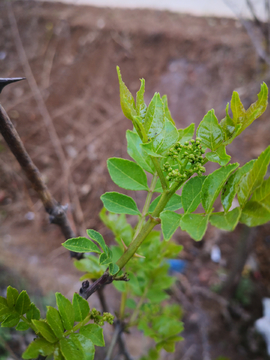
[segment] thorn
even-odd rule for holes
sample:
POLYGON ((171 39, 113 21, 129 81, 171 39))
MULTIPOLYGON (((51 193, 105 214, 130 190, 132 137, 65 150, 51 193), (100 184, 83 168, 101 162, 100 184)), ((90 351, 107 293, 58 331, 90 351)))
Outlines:
POLYGON ((136 252, 133 256, 138 258, 142 258, 145 259, 145 256, 137 254, 136 252))
MULTIPOLYGON (((145 256, 137 254, 138 253, 134 253, 133 257, 141 258, 145 258, 145 256)), ((122 238, 121 240, 122 244, 123 244, 124 250, 125 253, 128 248, 124 242, 122 238)))
POLYGON ((121 241, 124 248, 124 253, 126 251, 128 247, 126 245, 123 240, 122 238, 121 241))
POLYGON ((0 94, 1 92, 5 86, 11 83, 23 80, 26 78, 23 77, 19 77, 21 78, 0 78, 0 94))

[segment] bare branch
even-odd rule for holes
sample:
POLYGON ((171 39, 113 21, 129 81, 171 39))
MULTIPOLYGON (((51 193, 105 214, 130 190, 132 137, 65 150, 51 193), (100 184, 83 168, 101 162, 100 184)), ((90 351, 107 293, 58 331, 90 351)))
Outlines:
POLYGON ((225 0, 223 1, 227 4, 237 17, 245 29, 258 55, 266 64, 270 66, 270 59, 266 52, 263 48, 261 42, 258 40, 252 27, 252 23, 251 22, 244 19, 239 12, 234 4, 232 4, 229 0, 225 0))
POLYGON ((112 355, 112 353, 117 342, 120 334, 122 330, 121 323, 116 321, 115 328, 111 342, 108 350, 107 353, 105 360, 110 360, 112 355))
MULTIPOLYGON (((17 132, 3 107, 0 104, 0 131, 7 144, 19 163, 26 176, 42 202, 46 211, 49 215, 50 222, 56 224, 60 227, 65 239, 76 237, 70 225, 66 215, 66 208, 58 203, 52 196, 44 182, 38 169, 34 164, 26 150, 17 132)), ((71 256, 79 259, 83 256, 77 253, 71 252, 71 256)))

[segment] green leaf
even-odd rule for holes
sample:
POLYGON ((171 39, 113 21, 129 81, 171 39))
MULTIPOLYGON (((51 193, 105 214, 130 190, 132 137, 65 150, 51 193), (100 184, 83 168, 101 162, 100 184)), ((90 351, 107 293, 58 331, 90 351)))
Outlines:
POLYGON ((36 339, 31 343, 30 344, 25 351, 22 356, 23 359, 34 359, 38 357, 39 355, 46 356, 47 356, 53 353, 54 349, 54 345, 50 343, 44 339, 40 338, 36 339))
POLYGON ((232 156, 227 155, 226 152, 225 146, 222 145, 214 151, 213 152, 209 152, 205 154, 205 157, 210 161, 219 163, 222 166, 224 166, 230 161, 231 157, 232 156))
POLYGON ((75 316, 75 320, 76 322, 80 322, 84 320, 89 313, 90 312, 90 308, 88 302, 79 295, 76 293, 74 293, 72 304, 73 306, 75 316))
POLYGON ((80 348, 84 354, 84 360, 93 360, 94 358, 95 353, 95 349, 94 345, 91 340, 87 339, 84 335, 76 333, 77 334, 72 334, 71 333, 70 338, 77 347, 78 348, 80 348))
POLYGON ((102 265, 107 265, 111 263, 112 261, 111 257, 106 255, 105 253, 102 253, 99 258, 99 263, 102 265))
POLYGON ((257 201, 258 202, 262 205, 269 211, 270 211, 270 176, 268 179, 263 181, 260 187, 257 188, 254 193, 252 199, 253 201, 257 201))
POLYGON ((65 359, 62 354, 60 350, 60 345, 59 344, 55 345, 55 346, 53 354, 53 359, 56 360, 63 360, 65 359))
POLYGON ((159 351, 158 351, 155 349, 150 349, 147 355, 142 357, 140 360, 159 360, 159 351))
POLYGON ((7 300, 5 298, 1 297, 0 298, 0 322, 1 322, 7 318, 12 312, 12 311, 8 306, 7 300))
POLYGON ((146 143, 139 144, 141 145, 139 146, 143 149, 141 150, 144 151, 148 156, 153 157, 160 158, 164 158, 164 156, 157 153, 154 148, 153 139, 152 140, 146 143))
POLYGON ((224 139, 223 136, 223 132, 221 127, 218 123, 218 119, 215 115, 214 110, 212 109, 205 115, 203 119, 200 123, 197 129, 196 135, 201 138, 202 142, 203 146, 204 145, 213 151, 214 150, 218 148, 222 143, 224 139))
POLYGON ((251 160, 251 161, 247 163, 242 167, 238 169, 230 176, 223 189, 221 195, 221 200, 223 207, 226 212, 229 211, 229 210, 231 206, 238 189, 238 185, 243 176, 251 169, 253 165, 255 160, 251 160))
POLYGON ((184 330, 183 323, 178 320, 179 319, 172 318, 168 316, 163 315, 163 316, 156 317, 153 324, 153 328, 158 331, 160 335, 164 337, 164 340, 169 340, 173 341, 173 338, 178 334, 184 330))
POLYGON ((159 303, 167 299, 169 299, 169 295, 164 291, 163 290, 150 288, 146 295, 147 299, 148 299, 154 304, 159 303))
POLYGON ((165 117, 165 122, 164 126, 162 130, 153 140, 153 144, 154 152, 159 154, 163 154, 167 152, 171 147, 173 145, 177 142, 179 135, 177 130, 173 123, 166 118, 165 117))
POLYGON ((15 308, 16 311, 21 315, 25 314, 29 309, 30 307, 31 302, 29 297, 26 291, 24 289, 19 295, 16 301, 15 308))
POLYGON ((60 339, 63 337, 64 329, 60 314, 59 314, 58 310, 50 306, 47 306, 47 311, 46 316, 47 322, 51 328, 56 337, 60 339))
POLYGON ((144 123, 145 115, 146 115, 147 107, 144 100, 145 84, 145 80, 140 78, 141 84, 139 91, 136 94, 136 111, 138 116, 140 116, 142 123, 144 123))
POLYGON ((230 116, 228 111, 229 109, 229 103, 227 103, 226 110, 226 114, 225 118, 220 121, 220 125, 222 129, 225 141, 226 142, 232 137, 236 129, 236 125, 233 120, 230 116))
POLYGON ((13 327, 17 326, 18 322, 19 324, 20 317, 18 313, 16 312, 12 312, 11 314, 7 316, 3 322, 2 321, 1 327, 13 327))
POLYGON ((78 238, 73 238, 69 239, 63 243, 61 244, 70 251, 82 253, 86 252, 90 252, 101 253, 100 249, 92 241, 85 237, 76 237, 78 238))
POLYGON ((10 286, 8 286, 7 291, 7 303, 9 307, 10 308, 12 309, 15 305, 16 302, 19 295, 19 294, 18 290, 10 286))
POLYGON ((201 197, 200 197, 202 186, 206 178, 206 176, 197 176, 192 178, 187 182, 185 183, 182 192, 182 201, 183 207, 186 213, 190 213, 195 211, 199 205, 201 201, 201 197))
POLYGON ((127 143, 127 151, 130 157, 134 159, 142 168, 150 173, 154 174, 155 170, 155 168, 152 161, 150 157, 143 149, 143 148, 139 145, 143 143, 138 134, 129 130, 128 129, 126 133, 127 143))
POLYGON ((26 318, 30 321, 33 319, 39 320, 40 318, 40 310, 36 307, 34 303, 31 303, 29 309, 26 314, 26 318))
POLYGON ((29 329, 30 327, 28 324, 23 321, 20 321, 17 326, 16 329, 18 331, 25 331, 29 329))
MULTIPOLYGON (((179 195, 174 193, 166 205, 164 209, 165 210, 175 211, 181 208, 182 208, 182 197, 179 195)), ((161 197, 161 195, 159 195, 150 205, 148 212, 151 213, 154 211, 161 197)))
POLYGON ((135 309, 137 304, 136 303, 134 299, 130 299, 130 298, 126 300, 126 307, 130 309, 134 309, 133 310, 135 309))
POLYGON ((48 323, 43 320, 34 320, 33 318, 32 322, 35 326, 40 334, 49 342, 51 343, 55 343, 57 340, 57 338, 54 333, 52 329, 49 325, 48 323))
POLYGON ((95 256, 91 255, 89 256, 87 256, 87 258, 82 259, 79 261, 75 261, 74 264, 75 266, 79 271, 88 272, 90 280, 91 279, 96 279, 100 277, 104 272, 106 268, 105 267, 100 265, 98 260, 95 256))
POLYGON ((122 281, 115 281, 114 280, 113 285, 119 292, 122 292, 126 291, 126 282, 122 281))
POLYGON ((239 95, 235 92, 233 93, 231 106, 233 114, 233 122, 237 121, 237 124, 241 124, 242 126, 238 133, 238 135, 250 125, 251 125, 253 121, 263 114, 266 109, 268 102, 268 90, 267 86, 264 82, 261 86, 260 94, 259 92, 258 96, 258 100, 254 103, 245 111, 245 110, 240 100, 239 95))
POLYGON ((265 151, 262 152, 258 158, 254 163, 250 171, 244 176, 242 178, 239 184, 238 197, 239 202, 242 208, 246 202, 249 198, 253 191, 261 185, 263 181, 265 175, 270 161, 270 146, 268 146, 265 151))
POLYGON ((125 284, 127 285, 129 289, 132 289, 132 291, 135 295, 140 296, 144 295, 143 294, 142 286, 141 285, 139 281, 137 276, 134 275, 136 274, 130 273, 129 274, 129 282, 125 284))
POLYGON ((195 240, 198 241, 202 239, 206 231, 209 217, 210 214, 209 214, 205 216, 198 214, 187 214, 183 215, 180 221, 180 226, 183 231, 187 231, 190 236, 195 240))
POLYGON ((107 192, 101 196, 101 199, 106 209, 114 213, 120 214, 139 215, 140 213, 135 202, 131 197, 115 192, 107 192))
POLYGON ((164 110, 163 107, 163 103, 159 93, 155 93, 149 105, 146 113, 144 127, 147 135, 149 139, 153 138, 161 132, 164 124, 165 118, 164 110))
POLYGON ((110 275, 114 275, 119 272, 119 267, 118 265, 114 263, 110 263, 109 266, 109 271, 110 275))
POLYGON ((137 114, 136 113, 135 102, 132 95, 126 86, 122 79, 119 67, 117 65, 117 71, 120 89, 120 102, 122 110, 125 116, 132 121, 133 121, 133 116, 137 114))
POLYGON ((182 250, 183 250, 183 246, 182 245, 178 245, 173 242, 164 242, 162 243, 163 247, 163 252, 162 254, 164 258, 169 258, 169 259, 177 257, 182 250))
POLYGON ((242 210, 242 213, 240 218, 240 222, 245 224, 250 227, 252 227, 262 225, 269 221, 270 221, 270 211, 264 206, 258 202, 257 201, 253 201, 251 200, 246 203, 242 210))
POLYGON ((183 338, 178 336, 172 336, 168 338, 157 343, 156 346, 156 347, 158 351, 162 349, 162 348, 168 352, 172 352, 171 353, 175 352, 175 343, 180 341, 184 339, 183 338))
POLYGON ((181 215, 178 214, 172 211, 170 211, 166 210, 168 211, 163 211, 160 215, 162 232, 165 240, 167 241, 170 240, 170 239, 180 224, 181 215))
POLYGON ((105 344, 103 334, 103 329, 99 326, 96 324, 88 324, 80 329, 79 333, 83 335, 88 339, 90 339, 93 343, 94 345, 103 347, 105 344))
POLYGON ((108 254, 108 248, 106 244, 102 235, 98 232, 92 229, 87 229, 89 230, 86 230, 88 236, 93 240, 99 244, 103 251, 107 254, 108 254))
POLYGON ((193 137, 195 129, 195 124, 193 123, 191 123, 187 128, 178 130, 179 135, 179 139, 177 140, 181 143, 180 144, 184 145, 185 142, 191 140, 193 137))
POLYGON ((211 210, 215 201, 219 194, 224 184, 231 173, 237 168, 239 164, 235 163, 236 164, 230 164, 224 167, 218 169, 213 172, 212 174, 208 175, 203 184, 201 192, 201 196, 202 206, 208 214, 211 210))
POLYGON ((142 168, 138 165, 132 161, 119 158, 110 158, 107 162, 107 166, 112 180, 120 187, 130 190, 148 190, 147 179, 146 175, 142 168))
POLYGON ((235 90, 232 95, 231 102, 231 108, 233 116, 233 119, 232 119, 235 125, 239 123, 241 123, 241 121, 245 116, 245 110, 243 105, 240 99, 239 95, 235 90))
POLYGON ((75 320, 75 316, 73 307, 70 301, 61 294, 62 293, 57 292, 55 295, 56 297, 56 301, 61 318, 65 329, 68 330, 72 329, 75 320))
POLYGON ((220 229, 227 231, 233 231, 238 223, 241 213, 241 209, 238 207, 227 213, 221 212, 219 212, 215 213, 210 216, 209 220, 212 225, 220 229))
POLYGON ((80 346, 79 348, 71 339, 68 339, 64 338, 59 341, 61 352, 65 359, 68 360, 75 360, 84 359, 84 355, 82 350, 80 346))
POLYGON ((1 296, 0 297, 0 311, 3 309, 8 308, 8 306, 7 299, 1 296))
POLYGON ((226 146, 233 142, 233 141, 240 133, 240 129, 241 131, 242 126, 243 125, 239 124, 235 126, 235 129, 233 133, 230 138, 229 138, 223 142, 223 145, 226 146))
POLYGON ((172 117, 168 106, 168 102, 167 95, 163 95, 162 98, 164 110, 165 116, 171 123, 175 125, 175 123, 172 117))

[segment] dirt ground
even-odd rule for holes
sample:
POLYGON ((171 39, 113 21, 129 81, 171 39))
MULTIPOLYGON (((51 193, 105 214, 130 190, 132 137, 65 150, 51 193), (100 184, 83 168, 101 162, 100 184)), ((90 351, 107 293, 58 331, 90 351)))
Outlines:
MULTIPOLYGON (((168 95, 170 110, 178 127, 185 127, 192 122, 198 124, 209 109, 214 108, 219 119, 225 116, 225 108, 233 90, 237 89, 246 107, 255 100, 262 80, 269 84, 269 74, 263 72, 249 37, 238 21, 226 19, 202 18, 160 11, 107 9, 28 1, 12 2, 13 16, 4 2, 0 3, 0 77, 26 76, 27 80, 6 88, 1 95, 1 102, 15 125, 30 155, 40 170, 54 197, 63 204, 69 203, 69 216, 78 234, 84 234, 85 229, 94 228, 102 233, 108 242, 114 241, 97 216, 102 206, 100 197, 104 192, 117 189, 110 179, 106 167, 106 158, 114 156, 128 157, 126 151, 125 132, 132 124, 122 115, 120 107, 116 65, 120 66, 124 81, 134 94, 139 87, 139 78, 146 78, 146 101, 150 100, 155 91, 168 95)), ((266 360, 265 345, 255 333, 253 323, 262 314, 261 297, 270 295, 269 254, 269 227, 259 229, 254 247, 259 277, 251 279, 255 289, 249 305, 238 305, 228 316, 219 297, 212 297, 209 289, 222 280, 233 262, 233 252, 243 229, 239 226, 232 235, 209 228, 203 242, 196 244, 179 231, 174 239, 185 246, 182 257, 189 262, 185 275, 179 275, 179 285, 172 296, 184 307, 185 341, 179 344, 175 355, 162 354, 164 359, 207 360, 223 356, 233 360, 266 360), (221 266, 211 262, 209 253, 213 244, 219 244, 222 255, 221 266)), ((60 247, 64 239, 58 229, 50 224, 40 202, 30 187, 13 156, 0 137, 0 260, 5 269, 9 268, 45 294, 59 290, 69 297, 80 288, 80 273, 74 269, 67 253, 60 247)), ((260 154, 270 143, 269 109, 266 114, 243 133, 228 149, 233 161, 238 161, 240 165, 260 154)), ((137 344, 140 334, 126 337, 131 354, 138 358, 137 344)), ((105 293, 113 298, 109 305, 112 311, 120 305, 112 287, 107 287, 105 293)), ((98 300, 94 295, 90 300, 90 306, 99 306, 98 300)), ((143 194, 138 192, 137 203, 142 204, 143 194)))

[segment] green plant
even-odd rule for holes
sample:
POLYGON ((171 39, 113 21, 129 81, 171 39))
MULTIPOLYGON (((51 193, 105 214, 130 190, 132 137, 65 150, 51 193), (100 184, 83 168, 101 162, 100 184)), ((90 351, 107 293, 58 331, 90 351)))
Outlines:
MULTIPOLYGON (((169 352, 174 352, 176 342, 182 339, 179 335, 183 329, 180 307, 169 303, 168 291, 175 279, 169 275, 167 259, 177 257, 182 247, 170 241, 178 227, 187 232, 196 242, 202 239, 209 223, 223 230, 232 231, 239 221, 248 226, 258 226, 270 220, 270 180, 264 179, 270 159, 270 146, 256 159, 239 168, 239 163, 228 164, 231 158, 226 152, 226 147, 266 110, 268 90, 266 84, 262 85, 257 101, 245 110, 237 93, 233 93, 231 103, 232 118, 229 114, 229 103, 226 108, 226 117, 219 122, 213 110, 209 111, 198 126, 194 140, 195 125, 191 124, 186 129, 177 129, 168 108, 167 98, 156 93, 147 107, 144 101, 145 82, 141 79, 141 86, 136 96, 136 103, 122 80, 119 68, 117 68, 120 87, 120 100, 123 113, 133 124, 133 131, 127 130, 127 152, 134 161, 111 157, 107 163, 109 173, 115 184, 127 190, 136 191, 146 191, 145 202, 141 212, 132 197, 116 192, 107 192, 101 196, 104 207, 100 214, 101 219, 114 235, 117 245, 109 247, 100 233, 92 229, 87 230, 88 237, 72 237, 62 245, 74 253, 96 253, 75 261, 75 266, 85 273, 79 295, 75 293, 72 304, 60 293, 56 294, 58 310, 49 307, 45 320, 39 320, 39 312, 24 290, 20 295, 14 288, 8 288, 7 299, 0 297, 0 314, 3 327, 17 326, 18 331, 31 327, 38 337, 27 349, 23 355, 24 359, 53 354, 55 359, 75 360, 81 358, 86 360, 94 358, 94 345, 100 346, 104 344, 101 326, 107 321, 112 324, 113 315, 106 313, 100 314, 94 309, 90 310, 86 299, 105 285, 112 283, 121 293, 121 305, 116 317, 121 324, 121 331, 126 331, 132 326, 136 326, 155 341, 156 345, 143 359, 158 359, 161 348, 169 352), (209 162, 219 163, 220 167, 207 176, 203 175, 206 171, 205 165, 209 162), (220 194, 224 212, 214 212, 214 203, 220 194), (133 229, 125 215, 138 216, 137 224, 133 229), (233 200, 237 195, 239 206, 231 210, 233 200), (161 232, 152 230, 161 223, 161 232), (151 177, 150 186, 146 173, 151 177), (91 285, 87 279, 95 279, 91 285), (196 211, 201 203, 201 211, 196 211), (91 319, 95 323, 87 324, 91 319)), ((112 355, 109 350, 107 360, 112 355)))

